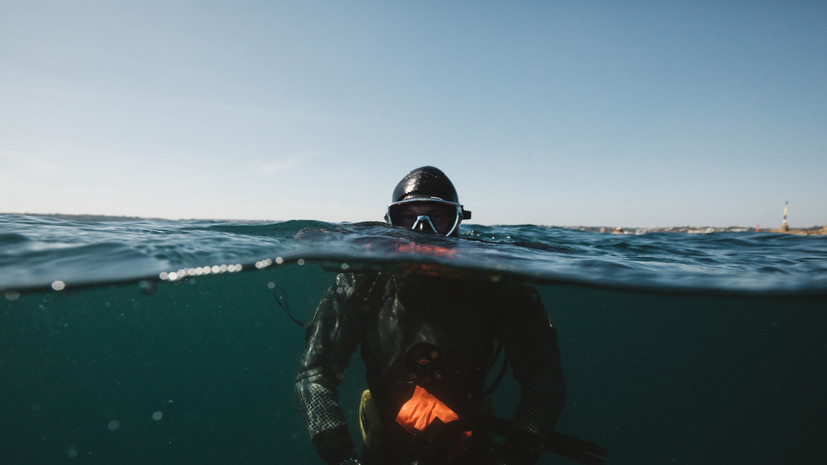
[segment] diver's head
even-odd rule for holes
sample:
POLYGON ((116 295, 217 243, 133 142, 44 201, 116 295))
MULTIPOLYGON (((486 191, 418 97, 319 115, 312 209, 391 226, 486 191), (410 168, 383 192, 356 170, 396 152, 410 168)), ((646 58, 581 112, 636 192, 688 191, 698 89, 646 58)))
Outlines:
POLYGON ((392 202, 388 207, 385 219, 389 224, 420 231, 452 236, 458 235, 460 222, 464 219, 471 219, 471 212, 463 209, 459 201, 457 193, 452 183, 442 171, 432 166, 424 166, 416 169, 407 174, 394 189, 392 202))

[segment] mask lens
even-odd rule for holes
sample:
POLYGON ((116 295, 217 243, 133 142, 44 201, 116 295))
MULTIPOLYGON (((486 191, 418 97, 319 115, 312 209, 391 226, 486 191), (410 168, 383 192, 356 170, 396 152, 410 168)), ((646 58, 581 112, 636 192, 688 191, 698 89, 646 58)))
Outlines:
POLYGON ((420 201, 394 204, 389 207, 389 214, 392 224, 410 229, 417 223, 417 219, 421 216, 427 216, 439 234, 448 234, 454 226, 457 221, 458 212, 456 206, 451 204, 439 202, 420 201))

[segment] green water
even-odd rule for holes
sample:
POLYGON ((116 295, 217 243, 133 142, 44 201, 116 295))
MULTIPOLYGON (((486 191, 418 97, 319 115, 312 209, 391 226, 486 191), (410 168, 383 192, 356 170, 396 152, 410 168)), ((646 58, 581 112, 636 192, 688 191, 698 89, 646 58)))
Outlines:
MULTIPOLYGON (((293 403, 293 382, 303 344, 303 332, 274 304, 271 283, 284 288, 295 316, 307 320, 335 275, 316 266, 291 266, 147 284, 126 284, 0 296, 0 464, 257 464, 320 463, 293 403)), ((569 398, 557 430, 608 447, 610 464, 819 464, 827 462, 827 317, 825 297, 756 297, 691 294, 652 294, 587 287, 539 286, 544 303, 558 329, 569 398)), ((355 422, 359 395, 364 386, 358 353, 339 392, 346 414, 355 422)), ((505 417, 514 405, 519 391, 509 378, 496 392, 497 411, 505 417)), ((546 453, 542 464, 571 464, 568 460, 546 453)))

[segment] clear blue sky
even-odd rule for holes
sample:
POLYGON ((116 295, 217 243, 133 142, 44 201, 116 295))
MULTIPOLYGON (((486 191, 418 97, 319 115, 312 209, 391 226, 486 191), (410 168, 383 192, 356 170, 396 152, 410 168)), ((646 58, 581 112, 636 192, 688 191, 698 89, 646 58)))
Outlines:
POLYGON ((597 2, 579 1, 360 1, 162 2, 1 0, 0 5, 0 212, 81 213, 177 218, 380 220, 395 183, 411 169, 428 163, 442 168, 453 180, 476 223, 623 226, 728 225, 778 227, 787 200, 790 227, 827 225, 827 2, 707 1, 597 2))

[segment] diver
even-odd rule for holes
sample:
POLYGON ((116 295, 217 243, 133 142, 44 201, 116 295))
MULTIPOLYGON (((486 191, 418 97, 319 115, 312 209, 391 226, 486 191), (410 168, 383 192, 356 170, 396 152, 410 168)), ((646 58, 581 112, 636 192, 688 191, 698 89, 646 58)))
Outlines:
MULTIPOLYGON (((339 274, 319 304, 306 332, 306 342, 295 387, 296 403, 308 427, 309 435, 322 460, 331 465, 456 465, 524 465, 536 463, 565 403, 565 392, 556 333, 535 288, 512 280, 478 281, 396 271, 363 271, 339 274), (522 391, 503 446, 495 443, 485 421, 492 416, 491 389, 485 385, 500 345, 505 348, 505 357, 522 391), (363 442, 361 455, 357 454, 336 392, 345 370, 358 346, 365 365, 367 389, 363 394, 359 415, 363 442)), ((389 225, 457 238, 461 221, 470 218, 471 212, 464 208, 451 181, 438 169, 427 165, 412 171, 397 184, 384 218, 389 225)))

